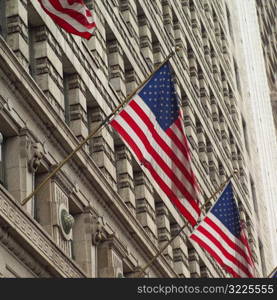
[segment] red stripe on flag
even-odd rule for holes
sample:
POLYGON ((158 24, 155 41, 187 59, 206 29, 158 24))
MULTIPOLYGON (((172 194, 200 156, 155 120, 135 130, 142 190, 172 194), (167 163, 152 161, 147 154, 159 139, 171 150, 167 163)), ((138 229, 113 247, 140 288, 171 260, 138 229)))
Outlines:
POLYGON ((252 275, 249 271, 243 264, 227 251, 217 239, 201 225, 196 229, 200 232, 206 237, 222 252, 223 256, 234 264, 246 274, 250 277, 252 277, 252 275))
POLYGON ((227 271, 233 275, 233 277, 238 278, 242 277, 229 266, 226 266, 226 265, 213 249, 198 237, 195 235, 193 234, 189 237, 192 239, 198 243, 198 244, 208 252, 209 252, 214 259, 227 271))
POLYGON ((232 249, 236 251, 243 257, 248 261, 249 259, 245 252, 235 243, 222 231, 218 225, 213 222, 209 217, 205 217, 205 222, 217 232, 221 237, 232 249))
MULTIPOLYGON (((43 0, 37 0, 40 2, 41 6, 46 13, 50 16, 55 23, 69 33, 71 33, 82 37, 88 40, 92 37, 92 29, 96 27, 96 26, 95 22, 91 23, 91 24, 89 27, 80 23, 78 19, 74 18, 75 21, 81 24, 79 25, 82 26, 83 26, 84 30, 87 29, 87 31, 80 31, 73 26, 64 19, 63 18, 56 15, 48 10, 44 5, 42 1, 43 0)), ((52 4, 52 2, 51 1, 52 7, 53 6, 56 7, 56 6, 52 4)), ((71 17, 71 16, 67 14, 67 15, 71 17)))
POLYGON ((124 110, 122 111, 121 111, 120 115, 133 130, 143 143, 145 146, 147 150, 155 160, 157 163, 161 168, 178 188, 190 203, 197 213, 199 213, 199 207, 192 196, 186 188, 175 174, 172 169, 170 169, 161 157, 155 150, 151 145, 148 140, 144 133, 139 127, 130 115, 124 110))
MULTIPOLYGON (((48 0, 56 10, 60 11, 62 13, 66 14, 70 16, 77 21, 82 25, 89 29, 90 29, 96 26, 94 25, 96 24, 88 22, 88 19, 81 13, 76 10, 68 8, 64 8, 59 1, 55 0, 48 0)), ((85 6, 84 3, 79 3, 82 4, 85 6)), ((88 10, 89 9, 84 10, 87 12, 88 10)), ((91 15, 92 14, 88 15, 91 16, 91 15)))
POLYGON ((196 225, 197 221, 190 213, 181 203, 172 190, 167 185, 157 173, 149 162, 145 160, 143 155, 142 154, 142 153, 134 141, 122 126, 114 119, 110 123, 113 128, 118 132, 129 145, 134 152, 137 156, 139 160, 143 163, 163 191, 176 206, 184 217, 188 220, 191 225, 194 226, 196 225))
POLYGON ((136 155, 137 155, 138 159, 142 162, 144 159, 144 157, 142 153, 136 144, 133 140, 128 134, 125 130, 116 120, 112 120, 110 123, 113 128, 121 135, 130 146, 133 150, 136 155))
MULTIPOLYGON (((194 180, 190 173, 187 169, 183 162, 181 162, 174 152, 173 149, 168 146, 155 129, 154 125, 153 124, 149 118, 141 108, 135 101, 131 101, 133 102, 130 102, 130 107, 132 107, 134 111, 138 114, 141 119, 145 124, 148 128, 156 142, 158 143, 165 152, 173 161, 176 165, 182 172, 192 186, 194 184, 194 180)), ((185 157, 186 157, 186 153, 182 152, 184 156, 185 157)))

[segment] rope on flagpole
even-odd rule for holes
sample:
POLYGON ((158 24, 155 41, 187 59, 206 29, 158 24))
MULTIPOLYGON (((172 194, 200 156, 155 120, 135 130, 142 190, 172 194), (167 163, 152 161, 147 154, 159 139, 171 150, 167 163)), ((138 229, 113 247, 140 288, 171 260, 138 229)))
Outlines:
MULTIPOLYGON (((111 118, 137 93, 139 89, 149 81, 158 70, 164 66, 175 53, 173 50, 158 67, 134 90, 124 101, 120 104, 99 124, 97 128, 90 133, 65 159, 59 163, 55 169, 37 186, 33 192, 24 199, 21 203, 22 206, 26 204, 38 191, 40 191, 43 186, 62 168, 92 137, 96 135, 96 133, 106 125, 107 125, 111 118)), ((177 47, 175 51, 178 51, 177 47)))
MULTIPOLYGON (((153 256, 151 260, 142 268, 140 270, 136 277, 139 277, 145 274, 146 269, 160 256, 161 256, 163 252, 174 240, 189 224, 186 220, 185 223, 171 239, 157 252, 155 256, 153 256)), ((234 175, 234 174, 238 173, 238 170, 236 168, 233 172, 220 186, 200 207, 200 211, 201 210, 209 203, 210 203, 213 198, 220 192, 221 192, 224 187, 230 180, 234 175)))

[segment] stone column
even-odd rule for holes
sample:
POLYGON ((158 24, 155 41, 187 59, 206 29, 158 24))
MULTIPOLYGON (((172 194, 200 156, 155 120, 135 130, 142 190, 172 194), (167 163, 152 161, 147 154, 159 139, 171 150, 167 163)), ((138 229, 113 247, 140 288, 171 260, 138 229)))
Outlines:
POLYGON ((73 238, 71 226, 73 226, 74 221, 73 217, 69 214, 69 201, 68 196, 65 192, 57 182, 61 180, 54 176, 49 182, 45 184, 43 188, 38 192, 36 196, 37 212, 37 220, 41 225, 50 235, 56 243, 68 256, 72 257, 72 240, 73 238), (70 223, 69 227, 65 226, 70 223), (65 222, 69 220, 69 223, 65 222))
POLYGON ((237 151, 237 147, 234 141, 234 138, 232 137, 230 137, 231 148, 232 162, 233 167, 234 171, 236 169, 238 170, 239 168, 238 164, 237 151))
POLYGON ((237 131, 240 131, 239 121, 239 117, 238 112, 236 100, 235 98, 232 90, 229 90, 229 96, 231 108, 231 116, 234 123, 236 127, 237 131))
POLYGON ((226 78, 225 74, 223 73, 222 79, 222 83, 223 91, 224 102, 227 108, 229 113, 231 113, 231 109, 229 95, 229 86, 227 81, 226 78))
POLYGON ((125 145, 121 145, 116 147, 115 152, 116 150, 116 162, 117 184, 118 192, 128 207, 135 216, 136 214, 136 205, 134 189, 134 180, 132 162, 132 158, 131 153, 125 145))
MULTIPOLYGON (((184 230, 183 232, 178 235, 174 240, 172 244, 173 250, 173 263, 174 261, 173 267, 178 276, 187 278, 190 277, 189 265, 188 260, 188 249, 186 243, 186 238, 184 230)), ((174 236, 176 235, 180 228, 179 224, 174 223, 176 224, 171 225, 171 235, 174 236)))
POLYGON ((211 144, 210 144, 208 145, 207 146, 207 151, 209 167, 210 179, 215 188, 219 187, 219 176, 218 163, 215 152, 211 144))
POLYGON ((63 91, 64 93, 63 82, 63 68, 61 59, 62 55, 61 48, 58 43, 52 35, 48 30, 46 26, 42 26, 35 29, 33 33, 33 41, 34 67, 33 65, 34 73, 34 78, 52 105, 62 118, 64 118, 65 105, 63 91))
POLYGON ((195 54, 194 54, 192 49, 190 49, 188 55, 189 61, 190 79, 192 85, 197 96, 198 97, 200 97, 200 91, 198 75, 198 65, 197 60, 195 54))
POLYGON ((190 0, 181 0, 182 8, 185 15, 189 24, 191 24, 191 19, 190 4, 190 0))
POLYGON ((227 40, 226 39, 225 33, 222 30, 221 33, 221 37, 222 49, 223 55, 227 63, 229 64, 230 59, 229 50, 229 45, 227 40))
POLYGON ((230 147, 228 131, 228 127, 226 123, 225 119, 223 115, 221 115, 220 118, 220 126, 222 142, 222 145, 229 160, 231 157, 231 151, 230 147))
POLYGON ((84 82, 81 79, 77 73, 67 76, 67 86, 68 90, 67 93, 69 109, 69 124, 71 129, 79 140, 82 140, 86 138, 88 134, 87 119, 87 109, 86 94, 84 82))
POLYGON ((131 34, 131 36, 135 42, 136 45, 139 45, 139 30, 137 16, 137 10, 136 1, 134 0, 122 0, 121 3, 120 9, 124 19, 131 34))
POLYGON ((186 39, 185 34, 183 31, 181 24, 177 21, 174 25, 174 31, 175 43, 176 47, 179 47, 180 49, 177 53, 179 57, 180 58, 184 68, 186 71, 189 67, 188 60, 188 56, 187 51, 188 53, 187 47, 187 43, 186 39))
POLYGON ((216 101, 216 99, 212 93, 210 97, 211 99, 211 106, 212 114, 213 126, 214 130, 217 135, 219 140, 221 140, 221 135, 219 121, 219 114, 218 105, 216 101))
POLYGON ((206 140, 205 133, 203 128, 200 123, 197 127, 197 131, 198 147, 199 157, 202 164, 207 174, 209 173, 208 160, 206 149, 206 140))
POLYGON ((139 171, 134 174, 135 189, 136 207, 136 212, 137 218, 149 236, 153 243, 157 245, 157 226, 156 222, 155 203, 154 196, 153 198, 154 191, 153 187, 146 176, 142 171, 139 171))
POLYGON ((199 256, 196 250, 192 248, 193 249, 189 249, 189 266, 191 278, 199 278, 200 276, 200 267, 199 256))
POLYGON ((212 64, 212 69, 214 78, 217 84, 219 89, 220 89, 221 85, 220 78, 220 70, 218 58, 217 58, 216 53, 213 48, 211 52, 212 64))
POLYGON ((126 254, 125 249, 115 236, 112 236, 98 246, 98 265, 99 277, 108 278, 122 278, 123 276, 123 258, 126 254))
POLYGON ((201 265, 200 268, 200 277, 203 278, 212 278, 211 274, 209 270, 205 265, 201 265))
POLYGON ((158 41, 156 42, 154 42, 153 45, 154 62, 154 66, 155 68, 163 61, 162 48, 158 41))
POLYGON ((139 26, 140 44, 140 48, 143 55, 147 62, 149 67, 153 70, 154 58, 153 53, 152 40, 152 36, 150 24, 149 20, 144 16, 140 16, 142 17, 139 17, 139 26))
POLYGON ((171 40, 173 43, 174 39, 173 21, 173 17, 171 3, 169 0, 162 0, 163 17, 163 21, 165 29, 166 29, 167 35, 171 40))
POLYGON ((108 54, 109 72, 110 72, 109 76, 111 84, 114 88, 118 95, 121 99, 125 99, 126 95, 125 76, 124 72, 125 70, 124 66, 123 51, 118 41, 116 40, 111 40, 113 41, 109 41, 107 46, 108 50, 108 54))
POLYGON ((137 88, 139 81, 139 79, 134 69, 129 69, 131 70, 125 70, 125 76, 126 90, 126 94, 129 95, 137 88))
MULTIPOLYGON (((159 201, 156 205, 157 220, 158 234, 159 248, 163 248, 166 243, 171 239, 171 232, 170 227, 169 212, 164 203, 159 201)), ((169 264, 173 267, 173 248, 172 244, 169 244, 167 248, 165 249, 163 253, 167 260, 169 264)))
POLYGON ((197 14, 198 13, 193 5, 191 8, 191 24, 193 32, 200 47, 202 48, 201 28, 199 18, 197 14))
POLYGON ((98 6, 97 1, 91 0, 85 2, 88 8, 92 10, 95 21, 97 25, 97 28, 94 33, 92 37, 88 40, 87 44, 98 64, 97 66, 102 70, 106 77, 107 79, 108 77, 108 61, 106 45, 106 36, 105 19, 101 11, 98 6))
POLYGON ((75 216, 75 223, 73 228, 73 232, 74 242, 73 240, 74 257, 75 261, 85 270, 89 277, 95 278, 98 277, 97 254, 97 249, 99 244, 105 240, 105 236, 103 230, 103 220, 95 213, 91 207, 87 207, 84 212, 75 216))
POLYGON ((182 99, 183 111, 184 119, 185 131, 191 146, 190 149, 192 153, 196 151, 197 151, 197 142, 196 123, 194 110, 187 96, 185 95, 182 99))
POLYGON ((210 91, 207 83, 206 82, 204 77, 202 75, 199 79, 200 93, 200 99, 204 112, 205 110, 206 116, 206 122, 208 122, 210 128, 212 128, 213 124, 212 123, 212 115, 210 99, 210 91))
POLYGON ((211 7, 210 8, 211 2, 208 0, 204 0, 203 3, 205 14, 206 17, 211 27, 212 27, 213 22, 212 18, 211 7))
POLYGON ((240 151, 239 153, 238 151, 238 157, 239 173, 239 179, 241 184, 243 188, 246 192, 248 195, 248 188, 247 179, 247 175, 245 171, 245 161, 243 156, 240 151))
MULTIPOLYGON (((6 162, 6 178, 8 190, 17 201, 20 202, 24 199, 34 190, 35 186, 35 174, 45 153, 43 146, 39 143, 35 143, 31 138, 27 130, 22 130, 19 136, 10 137, 6 140, 6 144, 7 150, 5 154, 6 162)), ((28 202, 24 207, 31 215, 34 215, 34 199, 28 202)))
POLYGON ((25 69, 28 70, 29 64, 29 57, 28 34, 28 19, 27 4, 27 0, 7 0, 6 3, 7 30, 7 42, 16 55, 19 60, 25 69))
MULTIPOLYGON (((109 127, 106 127, 101 130, 91 139, 90 144, 90 148, 91 154, 93 158, 104 175, 115 190, 116 190, 116 175, 114 147, 114 142, 111 130, 109 127)), ((90 122, 89 127, 91 132, 100 125, 100 121, 101 123, 105 117, 104 113, 102 111, 99 107, 95 107, 89 111, 89 118, 90 122)))
POLYGON ((212 69, 211 52, 211 47, 209 39, 207 35, 207 32, 205 31, 203 32, 202 33, 203 45, 204 51, 204 55, 207 62, 210 68, 212 69))

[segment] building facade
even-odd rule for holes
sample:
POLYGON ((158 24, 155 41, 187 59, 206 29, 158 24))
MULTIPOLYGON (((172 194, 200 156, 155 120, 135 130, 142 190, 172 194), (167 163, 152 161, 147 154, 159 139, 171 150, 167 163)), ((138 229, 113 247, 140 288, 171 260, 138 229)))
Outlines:
MULTIPOLYGON (((97 26, 96 34, 88 41, 69 34, 59 28, 44 12, 36 0, 0 0, 0 224, 0 277, 136 277, 139 271, 178 230, 184 223, 182 217, 156 184, 148 179, 147 171, 141 166, 111 127, 107 125, 94 137, 25 205, 20 204, 57 165, 129 95, 163 60, 177 45, 180 49, 170 61, 175 75, 176 91, 183 107, 185 127, 191 150, 193 169, 201 189, 200 199, 202 203, 211 196, 235 169, 239 171, 233 178, 235 196, 240 209, 241 219, 245 222, 258 276, 266 276, 273 268, 272 243, 267 231, 270 227, 267 216, 268 205, 264 200, 264 190, 261 186, 262 170, 258 150, 249 146, 258 144, 252 111, 245 109, 244 90, 247 82, 240 64, 244 59, 235 36, 239 7, 222 0, 142 0, 91 0, 85 1, 94 14, 97 26)), ((189 227, 183 235, 179 235, 146 271, 145 277, 229 277, 227 273, 197 245, 186 238, 191 231, 189 227)))
POLYGON ((262 40, 263 52, 265 61, 266 71, 270 93, 271 101, 274 114, 274 120, 276 129, 277 131, 277 45, 277 7, 276 2, 272 0, 266 1, 256 0, 257 7, 258 21, 262 40))

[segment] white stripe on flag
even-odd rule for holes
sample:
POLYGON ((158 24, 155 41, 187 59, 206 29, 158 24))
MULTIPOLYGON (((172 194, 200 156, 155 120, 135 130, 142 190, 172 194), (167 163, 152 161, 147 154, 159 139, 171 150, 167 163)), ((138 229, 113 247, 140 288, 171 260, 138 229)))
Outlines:
MULTIPOLYGON (((144 133, 152 146, 159 155, 167 165, 170 169, 174 170, 175 174, 185 187, 192 197, 194 196, 194 191, 193 186, 189 183, 188 179, 184 176, 183 172, 178 168, 174 162, 164 150, 163 150, 149 131, 147 127, 143 121, 137 113, 133 110, 131 106, 129 106, 125 108, 125 110, 131 118, 137 123, 144 133)), ((164 132, 159 126, 160 125, 156 125, 156 130, 159 131, 159 134, 162 139, 166 136, 167 136, 164 132)), ((187 167, 183 164, 182 164, 185 169, 187 167)), ((171 148, 172 148, 170 144, 167 145, 171 148)))
MULTIPOLYGON (((196 231, 193 232, 193 235, 197 236, 198 238, 209 246, 222 260, 224 264, 228 266, 232 269, 238 274, 242 277, 244 277, 248 278, 248 275, 241 270, 240 268, 227 258, 225 256, 217 246, 212 242, 211 242, 209 238, 208 238, 200 232, 196 230, 196 231)), ((205 226, 207 225, 206 223, 205 226)), ((227 248, 226 250, 228 251, 227 248)))
POLYGON ((71 26, 75 28, 77 31, 82 32, 88 32, 93 33, 95 29, 95 27, 90 29, 85 26, 81 24, 73 18, 67 14, 65 13, 63 13, 55 9, 49 1, 45 0, 41 0, 41 2, 46 9, 51 13, 62 19, 66 22, 71 26))
MULTIPOLYGON (((217 232, 207 223, 206 223, 201 226, 203 227, 215 238, 216 238, 229 253, 242 264, 244 265, 247 270, 248 268, 248 263, 244 257, 239 254, 239 252, 238 252, 227 244, 218 232, 217 232)), ((224 226, 223 223, 221 228, 224 226)), ((228 236, 229 237, 231 234, 228 235, 228 236)))
POLYGON ((243 252, 245 252, 245 245, 237 238, 232 234, 230 232, 225 226, 222 222, 211 213, 207 216, 222 230, 231 241, 240 247, 243 252))
POLYGON ((119 113, 114 119, 116 122, 120 124, 134 141, 139 148, 143 154, 144 158, 150 162, 157 173, 161 178, 166 185, 172 190, 172 194, 175 194, 175 195, 181 202, 184 207, 188 210, 195 220, 199 219, 198 218, 198 214, 195 210, 191 205, 188 200, 184 199, 183 200, 179 198, 176 194, 176 191, 178 191, 178 194, 182 194, 181 192, 171 179, 165 173, 159 165, 149 152, 148 152, 140 138, 136 133, 123 118, 122 118, 119 113))
MULTIPOLYGON (((180 161, 184 162, 186 166, 188 170, 188 165, 190 168, 190 164, 187 159, 174 142, 164 131, 159 125, 156 120, 155 116, 151 110, 140 97, 141 96, 136 95, 133 99, 141 108, 146 114, 155 126, 155 128, 158 133, 167 144, 173 149, 175 154, 179 159, 180 161)), ((175 131, 175 124, 173 123, 171 127, 173 127, 173 131, 175 131)))

